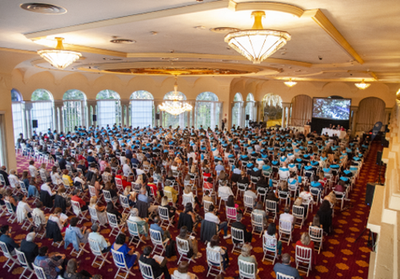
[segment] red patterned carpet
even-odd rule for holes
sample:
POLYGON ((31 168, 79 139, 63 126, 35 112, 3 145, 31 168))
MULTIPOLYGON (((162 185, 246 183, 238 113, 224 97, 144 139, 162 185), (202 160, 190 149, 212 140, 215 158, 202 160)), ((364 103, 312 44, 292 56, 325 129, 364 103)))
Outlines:
MULTIPOLYGON (((356 238, 363 230, 366 224, 370 208, 364 204, 366 184, 377 180, 379 168, 375 163, 377 150, 381 149, 381 145, 373 144, 368 156, 365 161, 358 180, 351 194, 351 201, 345 204, 348 208, 342 212, 336 207, 333 223, 334 233, 324 239, 323 249, 317 257, 317 264, 313 266, 308 278, 333 278, 360 279, 368 277, 368 270, 370 249, 367 244, 368 232, 365 232, 359 240, 355 242, 356 238)), ((252 239, 253 253, 257 258, 260 272, 258 278, 275 278, 272 264, 266 261, 261 262, 263 256, 262 239, 256 236, 252 239)), ((90 266, 94 257, 90 254, 83 254, 80 258, 83 262, 80 266, 93 274, 102 274, 105 279, 115 277, 116 267, 112 264, 106 264, 100 271, 90 266)), ((190 264, 190 271, 196 274, 200 278, 206 278, 207 269, 205 247, 202 243, 199 243, 199 251, 203 254, 201 258, 190 264)), ((237 260, 238 254, 229 254, 230 264, 224 278, 238 278, 237 260)), ((21 267, 14 266, 10 273, 1 266, 1 271, 0 278, 19 278, 22 271, 21 267)), ((50 247, 49 252, 56 252, 65 253, 69 259, 70 247, 66 250, 62 247, 58 249, 50 245, 51 241, 36 239, 39 246, 46 245, 50 247)), ((20 229, 20 225, 13 223, 12 228, 12 236, 17 240, 23 239, 27 232, 20 229)), ((291 243, 289 246, 284 242, 283 247, 283 253, 290 253, 292 257, 292 266, 294 266, 295 245, 291 243)), ((26 159, 18 157, 18 172, 20 173, 29 166, 26 159)), ((295 243, 302 233, 309 230, 307 225, 300 230, 297 226, 292 237, 295 243)), ((177 256, 168 260, 168 267, 171 274, 177 267, 177 256)), ((232 247, 230 239, 224 241, 221 234, 221 244, 228 247, 229 252, 232 247)), ((137 275, 133 278, 141 278, 139 269, 136 265, 132 271, 137 275)), ((0 217, 0 224, 6 224, 6 217, 0 217)), ((104 229, 100 232, 104 235, 108 235, 110 229, 104 229)), ((250 217, 246 215, 246 222, 250 230, 250 217)), ((7 260, 1 255, 0 260, 1 265, 7 260)), ((307 224, 312 220, 313 214, 309 214, 309 218, 306 223, 307 224)), ((175 228, 170 232, 175 236, 178 232, 175 228)), ((221 220, 225 219, 225 213, 221 211, 221 220)), ((144 247, 142 243, 138 249, 140 253, 144 247)), ((382 167, 382 181, 384 177, 384 167, 382 167)), ((87 222, 83 224, 91 227, 91 222, 87 222)), ((314 207, 314 215, 318 209, 314 207)), ((111 254, 108 259, 112 261, 111 254)), ((112 243, 114 238, 109 239, 112 243)), ((281 213, 283 208, 281 204, 281 213)))

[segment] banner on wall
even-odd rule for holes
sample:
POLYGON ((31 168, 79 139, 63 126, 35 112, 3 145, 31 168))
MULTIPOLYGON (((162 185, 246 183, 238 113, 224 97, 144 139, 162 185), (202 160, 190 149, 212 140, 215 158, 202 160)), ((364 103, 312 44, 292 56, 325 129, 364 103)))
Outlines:
POLYGON ((383 123, 379 121, 380 122, 376 122, 372 130, 371 142, 372 141, 373 141, 376 136, 381 129, 383 124, 383 123))

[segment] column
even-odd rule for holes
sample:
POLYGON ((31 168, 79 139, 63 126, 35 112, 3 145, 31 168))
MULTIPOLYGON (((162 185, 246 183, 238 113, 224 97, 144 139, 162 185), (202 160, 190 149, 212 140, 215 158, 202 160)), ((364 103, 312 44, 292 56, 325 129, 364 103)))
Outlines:
POLYGON ((82 111, 81 120, 81 125, 83 126, 87 126, 87 115, 86 108, 87 110, 86 101, 81 101, 81 113, 82 111))
POLYGON ((351 135, 354 136, 356 131, 357 118, 358 106, 351 106, 351 108, 352 116, 350 125, 351 125, 350 127, 351 131, 351 135))
POLYGON ((286 112, 287 112, 289 107, 290 107, 290 103, 288 102, 282 102, 282 128, 286 128, 287 126, 287 122, 286 124, 287 119, 286 112))
POLYGON ((157 113, 158 106, 162 104, 162 101, 155 100, 154 103, 154 109, 155 107, 154 111, 155 115, 154 116, 155 122, 155 126, 159 126, 157 127, 161 126, 161 110, 160 112, 160 116, 158 120, 157 119, 156 117, 157 113))
MULTIPOLYGON (((61 100, 54 100, 54 115, 53 117, 54 121, 54 125, 53 129, 55 129, 59 132, 60 132, 64 131, 64 126, 63 107, 63 101, 61 100)), ((67 131, 65 131, 65 132, 69 132, 67 131)))
POLYGON ((97 120, 95 123, 93 120, 93 115, 96 115, 97 111, 96 113, 97 100, 88 100, 86 101, 87 105, 87 114, 88 124, 89 126, 93 126, 97 125, 97 120), (93 110, 91 114, 91 109, 93 110))
POLYGON ((32 124, 31 119, 32 121, 31 115, 31 111, 33 107, 32 103, 29 101, 25 101, 25 102, 21 104, 22 110, 26 120, 25 119, 24 132, 24 138, 30 138, 30 137, 32 134, 32 124))
POLYGON ((130 100, 122 99, 121 100, 121 117, 122 115, 121 123, 122 127, 123 125, 130 126, 129 123, 129 112, 130 100))
POLYGON ((243 101, 239 103, 241 104, 240 111, 241 112, 240 115, 241 115, 240 122, 240 127, 244 128, 245 126, 246 119, 245 112, 245 101, 244 103, 243 101))
POLYGON ((193 125, 194 127, 196 122, 195 116, 196 117, 195 111, 196 109, 196 101, 194 100, 188 102, 190 103, 188 104, 192 105, 192 109, 193 110, 189 111, 188 116, 188 126, 190 129, 193 125), (191 123, 190 121, 190 115, 192 119, 191 123))
POLYGON ((259 103, 261 102, 257 101, 254 104, 254 111, 255 117, 254 121, 258 123, 260 121, 259 118, 260 120, 259 113, 259 109, 260 105, 259 103))

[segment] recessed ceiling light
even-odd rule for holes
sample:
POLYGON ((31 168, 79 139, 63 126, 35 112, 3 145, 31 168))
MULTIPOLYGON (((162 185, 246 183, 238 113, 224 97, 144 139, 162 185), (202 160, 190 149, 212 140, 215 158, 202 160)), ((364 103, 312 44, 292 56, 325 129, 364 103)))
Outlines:
POLYGON ((150 35, 158 35, 158 32, 154 31, 149 32, 152 34, 150 35))
POLYGON ((136 41, 129 39, 114 39, 110 40, 111 43, 120 44, 131 44, 136 43, 136 41))
POLYGON ((210 28, 210 31, 217 33, 228 33, 238 31, 238 29, 237 28, 229 27, 217 27, 215 28, 210 28))
POLYGON ((205 28, 206 27, 199 25, 201 26, 196 26, 194 27, 195 29, 204 30, 205 28))
POLYGON ((24 3, 20 5, 21 8, 28 11, 33 12, 44 14, 55 15, 65 14, 67 11, 65 8, 51 4, 41 3, 24 3))
POLYGON ((107 57, 103 58, 103 60, 108 61, 120 61, 124 59, 120 58, 105 58, 107 57))

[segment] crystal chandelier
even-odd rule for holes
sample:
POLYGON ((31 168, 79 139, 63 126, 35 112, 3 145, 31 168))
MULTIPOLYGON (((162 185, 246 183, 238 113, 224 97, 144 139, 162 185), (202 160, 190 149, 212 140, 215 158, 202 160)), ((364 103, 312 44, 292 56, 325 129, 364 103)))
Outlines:
POLYGON ((361 83, 355 83, 355 86, 358 88, 363 90, 369 87, 370 86, 369 82, 368 84, 364 82, 364 78, 361 83))
POLYGON ((178 115, 182 113, 187 111, 191 111, 193 107, 188 103, 183 101, 183 96, 180 96, 178 90, 177 80, 177 76, 175 76, 174 93, 170 96, 168 96, 168 100, 165 100, 159 107, 161 111, 164 111, 173 115, 178 115))
POLYGON ((298 83, 294 81, 292 81, 291 77, 289 80, 290 81, 285 81, 284 84, 289 87, 291 88, 292 87, 296 85, 298 83))
POLYGON ((261 11, 255 11, 251 13, 254 18, 254 24, 252 29, 241 30, 229 33, 225 37, 225 42, 229 44, 229 46, 244 56, 255 64, 258 64, 270 56, 287 43, 291 38, 289 33, 282 31, 263 29, 262 22, 262 17, 265 17, 265 12, 261 11))
POLYGON ((63 38, 57 37, 56 36, 57 43, 57 47, 53 50, 39 50, 37 53, 54 67, 62 70, 63 69, 70 65, 77 60, 82 56, 81 54, 77 52, 69 51, 64 50, 63 43, 62 44, 63 38))

